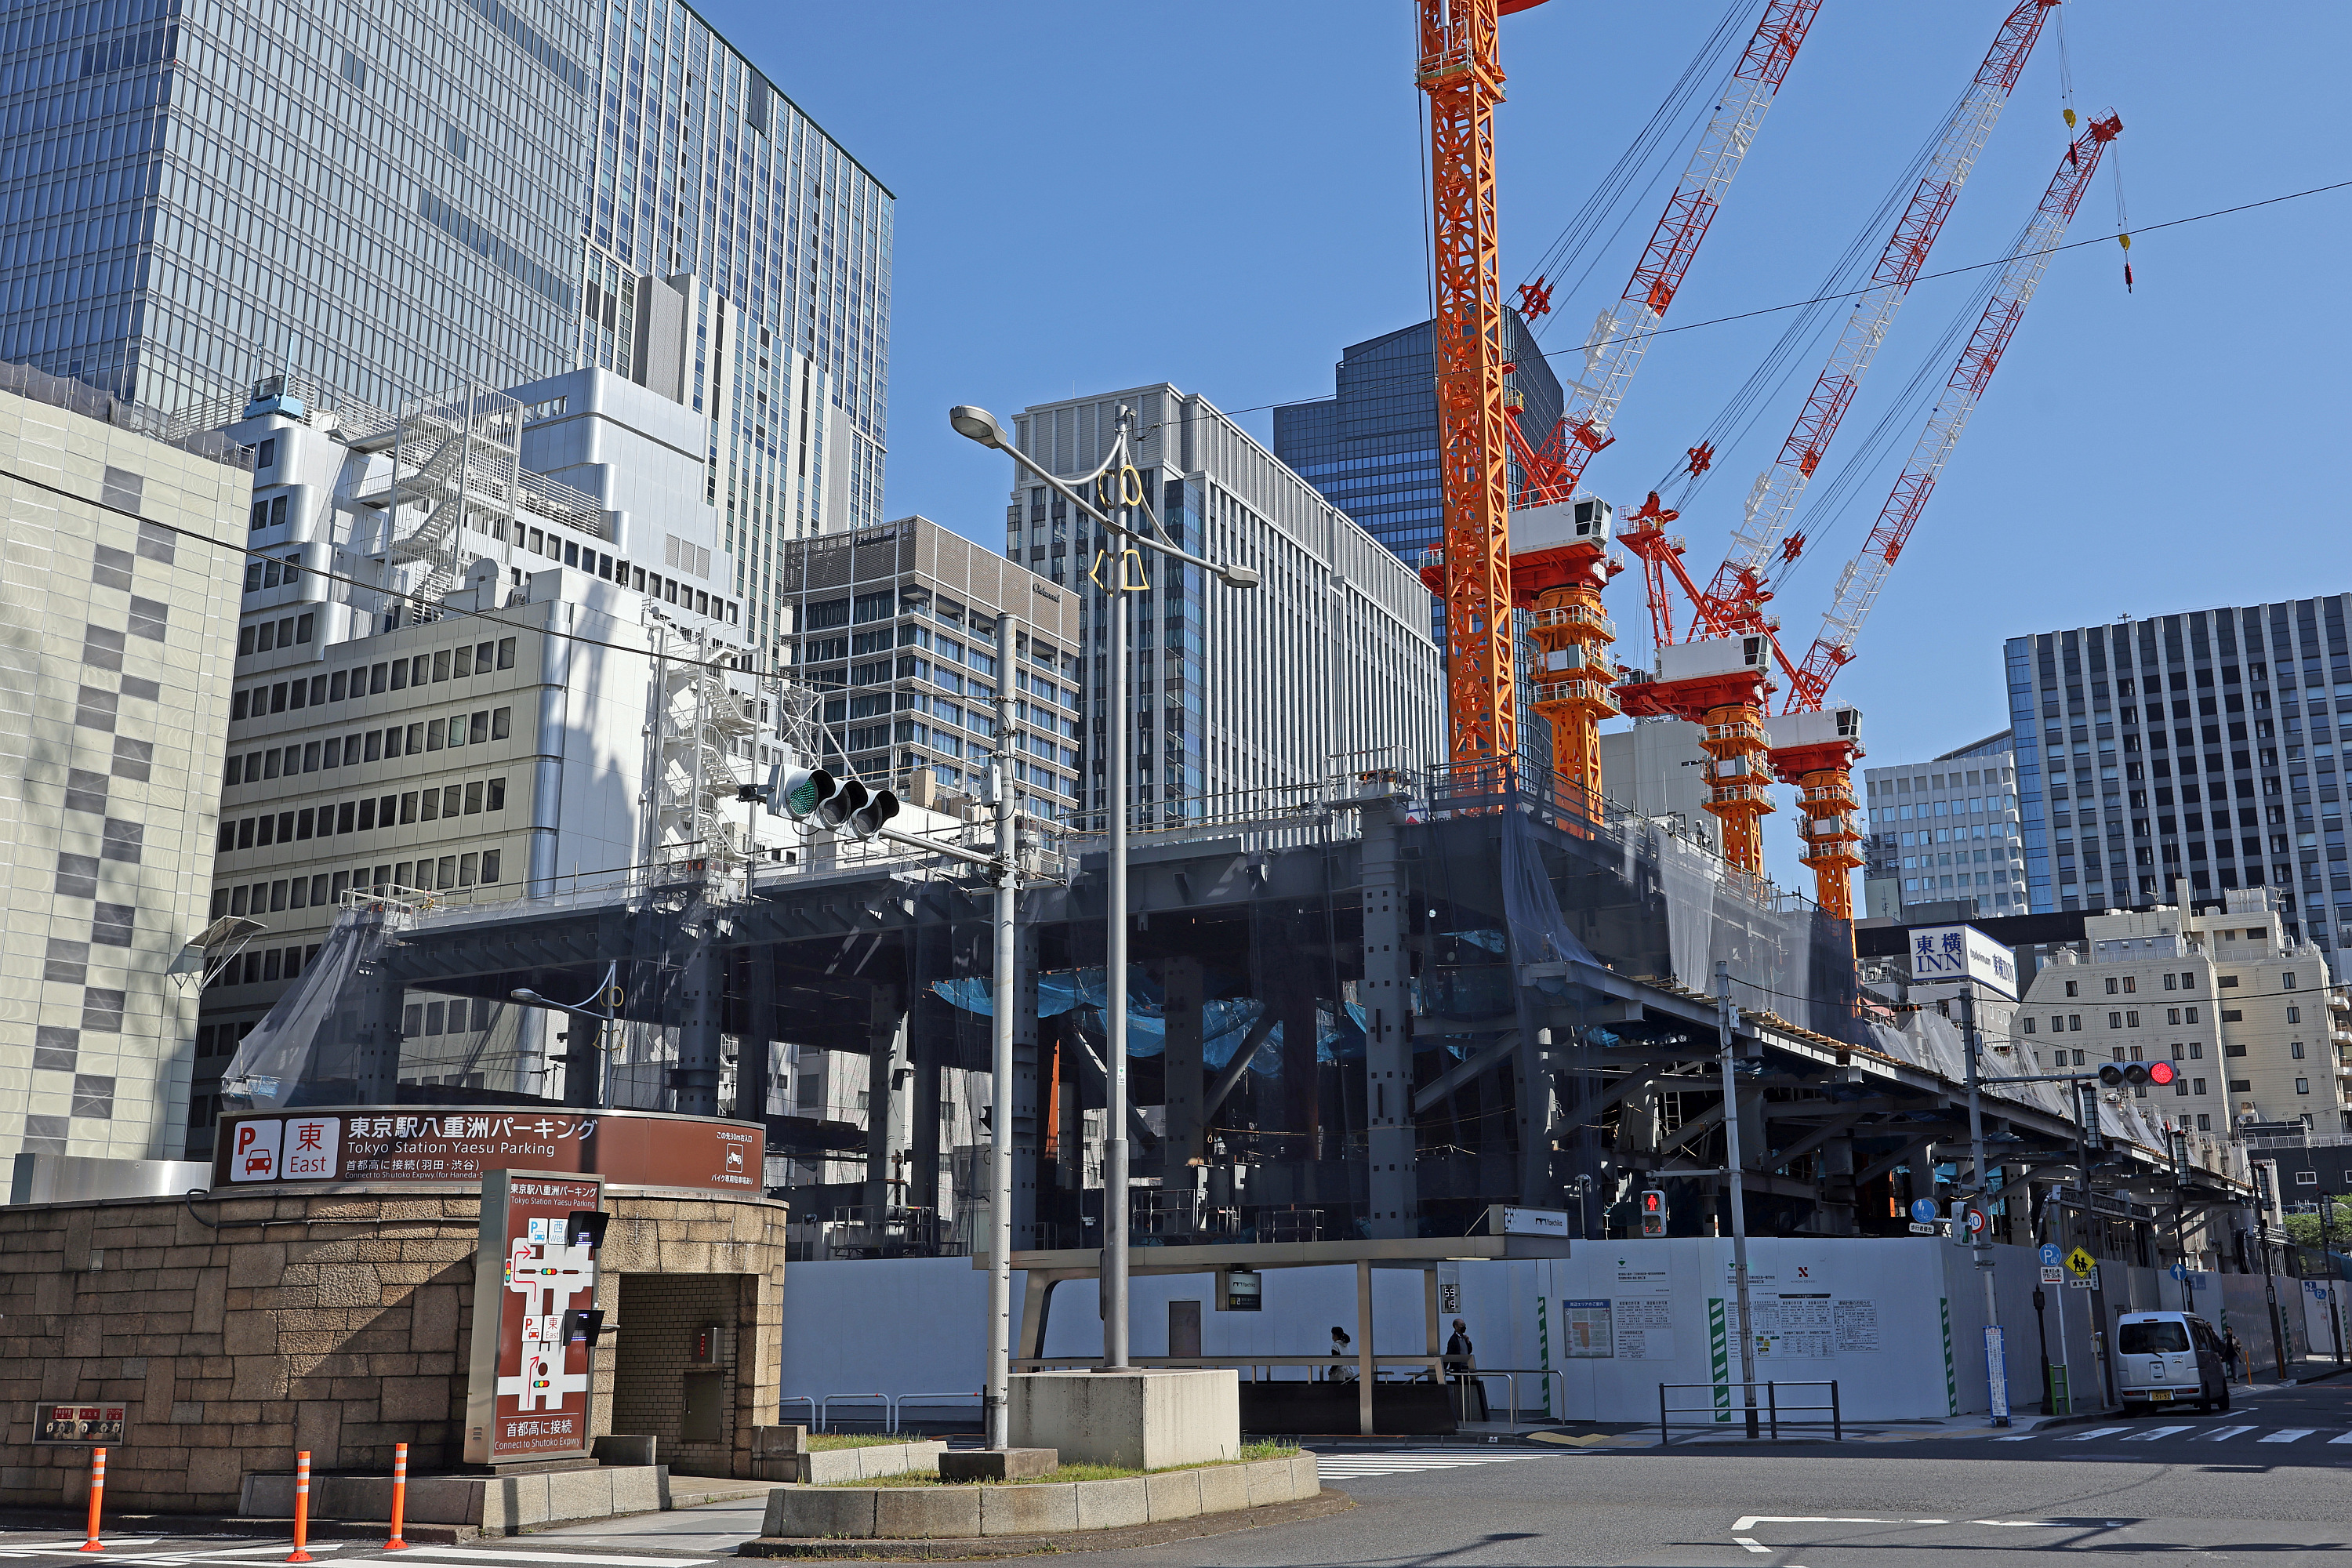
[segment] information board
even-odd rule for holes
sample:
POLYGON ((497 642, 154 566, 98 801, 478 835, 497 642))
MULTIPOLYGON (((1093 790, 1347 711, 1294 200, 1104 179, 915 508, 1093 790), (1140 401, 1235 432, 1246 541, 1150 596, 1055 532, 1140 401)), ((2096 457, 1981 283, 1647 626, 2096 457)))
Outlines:
POLYGON ((116 1447, 125 1443, 127 1431, 127 1407, 122 1405, 47 1404, 36 1406, 37 1418, 34 1440, 36 1446, 66 1447, 116 1447))
POLYGON ((764 1130, 757 1124, 657 1113, 509 1108, 349 1108, 226 1116, 216 1139, 213 1189, 298 1183, 387 1184, 478 1182, 487 1173, 502 1170, 596 1173, 618 1184, 761 1194, 763 1191, 764 1130))
POLYGON ((590 1453, 593 1356, 585 1331, 568 1323, 565 1313, 594 1309, 597 1259, 586 1228, 573 1221, 601 1215, 603 1178, 593 1175, 548 1176, 530 1171, 496 1171, 483 1176, 464 1452, 467 1463, 482 1464, 586 1457, 590 1453))

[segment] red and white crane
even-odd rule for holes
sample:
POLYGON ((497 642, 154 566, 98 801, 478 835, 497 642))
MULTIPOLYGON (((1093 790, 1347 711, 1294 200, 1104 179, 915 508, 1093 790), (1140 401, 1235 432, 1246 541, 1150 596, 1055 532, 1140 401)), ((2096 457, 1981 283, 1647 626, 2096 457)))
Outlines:
MULTIPOLYGON (((1621 683, 1616 694, 1626 711, 1703 722, 1711 785, 1706 809, 1721 822, 1726 859, 1759 877, 1763 867, 1759 818, 1772 810, 1764 722, 1777 648, 1761 608, 1770 596, 1765 574, 1786 523, 1824 455, 1997 122, 2055 0, 2021 0, 2003 22, 1969 86, 1948 118, 1933 153, 1774 464, 1758 477, 1725 560, 1705 589, 1696 588, 1681 563, 1682 542, 1663 532, 1675 515, 1650 502, 1630 519, 1619 540, 1643 560, 1660 662, 1654 678, 1621 683), (1664 601, 1670 574, 1691 600, 1696 637, 1673 646, 1671 613, 1664 601)), ((1694 465, 1706 461, 1704 447, 1693 450, 1694 465)))
POLYGON ((1780 781, 1800 786, 1806 849, 1801 859, 1815 872, 1818 900, 1825 910, 1850 905, 1851 871, 1862 864, 1850 770, 1862 752, 1851 725, 1823 713, 1824 695, 1836 672, 1851 660, 1856 637, 1936 487, 1939 475, 1986 389, 2073 219, 2107 144, 2123 132, 2120 118, 2110 109, 2069 146, 1956 363, 1864 546, 1843 571, 1820 633, 1791 677, 1781 717, 1769 721, 1770 759, 1780 781))
MULTIPOLYGON (((1601 312, 1584 347, 1584 379, 1569 384, 1570 400, 1562 417, 1540 445, 1529 444, 1515 418, 1503 422, 1524 481, 1511 524, 1511 585, 1514 605, 1532 611, 1530 633, 1541 652, 1529 707, 1552 725, 1554 780, 1571 817, 1597 818, 1601 793, 1598 723, 1619 711, 1608 653, 1614 627, 1601 608, 1600 592, 1622 564, 1609 556, 1609 509, 1603 501, 1573 500, 1586 463, 1613 440, 1611 426, 1630 385, 1820 7, 1821 0, 1769 0, 1743 54, 1718 94, 1718 104, 1617 304, 1601 312)), ((1549 310, 1541 280, 1521 288, 1522 310, 1532 317, 1549 310)))

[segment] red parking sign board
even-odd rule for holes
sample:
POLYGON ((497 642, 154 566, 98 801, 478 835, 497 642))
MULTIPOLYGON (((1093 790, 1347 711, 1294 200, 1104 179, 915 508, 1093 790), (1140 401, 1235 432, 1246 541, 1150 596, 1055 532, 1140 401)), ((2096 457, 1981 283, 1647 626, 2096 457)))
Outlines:
POLYGON ((593 1243, 572 1222, 601 1214, 602 1179, 594 1175, 546 1176, 530 1171, 497 1171, 484 1175, 465 1445, 466 1462, 484 1464, 580 1457, 589 1453, 593 1349, 566 1315, 594 1309, 597 1266, 593 1243))
POLYGON ((36 1446, 82 1447, 116 1446, 125 1441, 127 1408, 121 1405, 55 1404, 37 1406, 36 1446))

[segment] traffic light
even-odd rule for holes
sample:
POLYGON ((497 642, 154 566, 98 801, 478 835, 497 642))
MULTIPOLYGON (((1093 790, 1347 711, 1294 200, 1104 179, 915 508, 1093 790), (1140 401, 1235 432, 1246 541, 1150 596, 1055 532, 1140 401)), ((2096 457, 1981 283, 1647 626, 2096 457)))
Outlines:
POLYGON ((836 794, 842 784, 825 769, 778 763, 772 768, 765 798, 770 815, 788 815, 795 821, 808 818, 836 794))
POLYGON ((778 763, 772 769, 763 794, 771 815, 786 815, 797 821, 813 821, 822 827, 836 830, 845 827, 862 841, 873 839, 900 810, 898 799, 889 789, 873 791, 855 777, 838 778, 824 768, 778 763))
POLYGON ((2110 1063, 2100 1067, 2098 1077, 2101 1083, 2110 1088, 2126 1085, 2137 1088, 2151 1084, 2167 1087, 2175 1081, 2177 1073, 2168 1062, 2159 1061, 2152 1064, 2132 1063, 2110 1063))
POLYGON ((1662 1237, 1666 1235, 1667 1220, 1666 1194, 1661 1189, 1644 1189, 1639 1194, 1642 1216, 1642 1235, 1646 1237, 1662 1237))

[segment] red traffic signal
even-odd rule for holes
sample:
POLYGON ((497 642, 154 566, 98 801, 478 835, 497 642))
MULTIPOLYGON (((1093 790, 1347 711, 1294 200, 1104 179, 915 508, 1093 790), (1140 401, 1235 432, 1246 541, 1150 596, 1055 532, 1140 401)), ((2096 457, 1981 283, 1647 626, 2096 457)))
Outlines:
POLYGON ((2147 1066, 2147 1082, 2160 1086, 2170 1085, 2176 1081, 2178 1075, 2175 1068, 2168 1061, 2158 1061, 2147 1066))
POLYGON ((1645 1189, 1639 1193, 1642 1213, 1643 1236, 1650 1237, 1663 1237, 1666 1233, 1667 1213, 1664 1191, 1657 1189, 1645 1189))
POLYGON ((2101 1083, 2110 1088, 2129 1085, 2137 1088, 2150 1084, 2168 1085, 2175 1081, 2177 1073, 2168 1062, 2159 1061, 2152 1064, 2132 1063, 2110 1063, 2101 1067, 2097 1075, 2101 1083))

